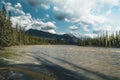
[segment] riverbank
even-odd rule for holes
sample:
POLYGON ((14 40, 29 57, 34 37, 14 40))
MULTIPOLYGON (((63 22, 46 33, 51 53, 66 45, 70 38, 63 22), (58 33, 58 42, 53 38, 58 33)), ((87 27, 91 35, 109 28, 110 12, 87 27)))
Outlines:
POLYGON ((29 69, 25 69, 22 65, 21 67, 19 66, 14 65, 16 64, 13 65, 14 58, 19 57, 20 57, 22 56, 17 54, 9 48, 4 48, 6 49, 0 50, 0 80, 43 80, 41 79, 50 80, 58 80, 55 78, 56 77, 48 74, 46 74, 39 72, 37 72, 29 69))

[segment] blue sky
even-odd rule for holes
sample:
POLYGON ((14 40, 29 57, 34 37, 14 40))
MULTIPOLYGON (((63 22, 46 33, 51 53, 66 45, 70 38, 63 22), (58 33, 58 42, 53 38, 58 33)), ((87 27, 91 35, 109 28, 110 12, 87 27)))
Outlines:
POLYGON ((120 0, 91 0, 93 1, 87 0, 46 0, 0 0, 0 4, 5 4, 7 10, 12 12, 12 16, 11 20, 14 28, 17 23, 20 26, 26 28, 24 29, 28 29, 32 28, 48 32, 55 34, 71 33, 77 36, 89 36, 94 37, 102 33, 100 32, 104 32, 109 31, 107 32, 112 33, 116 31, 116 30, 120 30, 120 0))

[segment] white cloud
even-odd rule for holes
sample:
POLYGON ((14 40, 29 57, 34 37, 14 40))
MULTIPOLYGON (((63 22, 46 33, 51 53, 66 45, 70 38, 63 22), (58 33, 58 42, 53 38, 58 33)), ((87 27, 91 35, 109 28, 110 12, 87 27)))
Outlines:
POLYGON ((100 0, 100 2, 104 4, 108 4, 112 6, 115 6, 120 4, 120 0, 100 0))
POLYGON ((71 21, 67 18, 63 19, 67 22, 69 22, 71 21))
POLYGON ((61 32, 56 34, 61 35, 67 34, 65 32, 61 32))
POLYGON ((15 8, 20 9, 22 9, 22 5, 19 3, 18 2, 15 6, 15 8))
MULTIPOLYGON (((22 9, 22 5, 19 3, 18 3, 13 6, 12 5, 12 4, 8 2, 4 2, 4 1, 1 3, 5 4, 7 11, 11 11, 17 14, 17 16, 12 16, 11 19, 13 27, 16 27, 17 24, 18 26, 26 29, 27 30, 31 28, 33 28, 44 31, 49 32, 55 34, 56 32, 56 26, 54 22, 49 22, 51 21, 47 22, 44 22, 40 19, 34 19, 31 15, 30 13, 25 13, 22 9)), ((49 15, 46 15, 46 17, 49 17, 49 15)))
POLYGON ((56 19, 61 20, 65 20, 67 22, 71 22, 79 25, 82 26, 83 30, 88 32, 89 31, 90 31, 87 26, 90 26, 92 30, 93 29, 96 27, 106 28, 102 26, 113 26, 113 21, 115 25, 115 23, 116 21, 108 16, 109 15, 113 12, 112 11, 111 9, 116 6, 120 6, 120 0, 91 0, 93 1, 87 0, 29 0, 27 1, 32 1, 39 3, 40 1, 40 5, 43 4, 45 4, 49 6, 51 5, 55 5, 53 7, 53 11, 54 9, 56 19), (109 10, 104 11, 101 9, 106 8, 107 5, 108 9, 109 10))
MULTIPOLYGON (((91 30, 87 27, 89 26, 92 29, 94 30, 96 28, 100 30, 107 30, 112 31, 114 26, 117 29, 113 24, 116 24, 116 21, 113 20, 115 19, 110 17, 107 15, 111 15, 112 11, 111 9, 116 6, 120 6, 120 0, 91 0, 93 1, 87 0, 26 0, 33 6, 39 5, 46 9, 49 9, 51 4, 52 6, 53 4, 53 9, 55 13, 56 15, 57 13, 57 16, 55 15, 57 18, 57 19, 61 20, 65 20, 67 22, 71 22, 77 24, 81 26, 83 26, 84 31, 90 32, 89 31, 91 30), (106 4, 108 8, 109 7, 105 12, 102 12, 102 10, 103 6, 106 7, 106 4), (110 27, 111 25, 112 29, 110 27), (101 15, 101 11, 102 13, 101 15)), ((19 3, 16 4, 16 7, 13 7, 11 3, 4 3, 7 5, 7 9, 10 10, 15 11, 18 15, 18 13, 26 16, 25 12, 21 9, 20 10, 20 6, 22 8, 21 4, 19 3)), ((49 23, 47 23, 44 22, 43 23, 41 22, 43 21, 38 21, 36 22, 40 24, 41 26, 44 23, 45 23, 44 26, 45 25, 49 23)), ((31 19, 35 22, 36 20, 31 19)), ((52 23, 54 24, 53 21, 52 23)), ((118 24, 117 26, 119 26, 118 24)), ((46 16, 47 18, 47 15, 46 16)))
POLYGON ((120 31, 120 26, 118 26, 111 29, 115 32, 116 31, 120 31))
POLYGON ((104 35, 102 34, 108 32, 110 34, 115 32, 116 30, 117 32, 116 28, 111 27, 113 26, 107 25, 102 25, 104 26, 94 27, 93 29, 93 33, 99 35, 97 34, 102 35, 104 35))
POLYGON ((79 28, 76 26, 70 26, 69 29, 73 31, 77 30, 79 28))
POLYGON ((44 22, 40 20, 35 20, 37 19, 33 20, 33 25, 32 23, 33 27, 39 27, 44 30, 56 29, 56 25, 52 22, 44 22))
MULTIPOLYGON (((120 4, 120 0, 91 0, 93 1, 87 0, 64 0, 66 1, 62 0, 26 0, 31 4, 35 3, 33 4, 38 5, 46 5, 51 6, 49 5, 54 5, 54 7, 53 8, 55 12, 56 12, 60 11, 61 13, 68 14, 72 15, 74 17, 71 17, 71 19, 75 18, 79 20, 79 22, 83 22, 83 21, 87 23, 91 24, 95 26, 98 24, 106 24, 110 21, 111 22, 109 18, 104 15, 97 15, 93 14, 96 12, 96 10, 99 10, 101 13, 101 6, 108 5, 110 8, 115 6, 119 6, 120 4), (90 12, 93 10, 95 10, 94 13, 90 12)), ((62 16, 65 17, 67 16, 62 16)), ((110 14, 110 11, 109 12, 110 14)))
POLYGON ((54 5, 54 9, 53 7, 54 11, 59 11, 59 8, 55 6, 54 5))
POLYGON ((79 38, 83 38, 87 37, 94 38, 98 36, 97 34, 87 33, 74 32, 71 32, 71 34, 73 34, 75 36, 79 38))
POLYGON ((12 11, 17 14, 21 15, 25 15, 25 13, 22 9, 22 5, 19 3, 15 4, 14 7, 13 7, 11 3, 7 2, 3 2, 5 1, 1 2, 6 6, 6 10, 8 11, 12 11))
POLYGON ((107 15, 109 15, 113 12, 112 11, 111 9, 116 6, 120 6, 120 0, 91 0, 93 1, 87 0, 64 0, 66 1, 62 0, 50 0, 52 4, 56 5, 54 7, 54 11, 58 13, 61 12, 59 13, 67 14, 66 16, 62 16, 62 19, 57 19, 60 20, 65 20, 67 22, 72 22, 81 26, 82 26, 83 30, 88 32, 92 30, 94 30, 94 28, 98 28, 100 30, 108 31, 112 31, 114 30, 110 28, 112 27, 112 28, 116 26, 113 24, 117 24, 115 20, 114 22, 114 18, 111 18, 107 15), (103 8, 105 9, 107 5, 108 9, 105 10, 107 11, 102 10, 103 8), (91 27, 89 30, 88 26, 91 27), (67 19, 68 15, 70 15, 69 18, 68 17, 67 19), (99 13, 96 12, 99 11, 99 13))
POLYGON ((54 30, 48 30, 47 32, 54 34, 56 34, 56 31, 54 30))
POLYGON ((107 31, 112 31, 112 26, 108 25, 103 25, 105 26, 94 27, 94 31, 102 31, 100 32, 107 31))
POLYGON ((84 31, 87 32, 91 31, 90 30, 88 26, 89 25, 86 25, 82 26, 84 31))
POLYGON ((47 22, 45 23, 41 24, 43 25, 39 24, 41 25, 41 29, 44 30, 50 30, 53 29, 51 30, 56 29, 55 23, 54 25, 52 22, 47 22))
POLYGON ((31 28, 33 23, 32 20, 32 18, 30 14, 26 14, 26 15, 17 16, 11 17, 11 22, 12 20, 13 27, 16 27, 16 24, 19 25, 19 26, 24 28, 27 29, 31 28))
POLYGON ((25 28, 27 30, 31 28, 39 30, 46 31, 44 32, 56 33, 56 25, 52 22, 44 22, 39 19, 33 19, 31 15, 30 14, 26 14, 26 15, 17 16, 11 17, 11 22, 12 20, 13 27, 16 27, 16 24, 20 26, 21 27, 25 28))
POLYGON ((51 7, 50 6, 45 4, 41 4, 41 8, 42 7, 47 10, 51 7))
POLYGON ((3 1, 2 2, 6 7, 7 11, 14 10, 14 8, 13 8, 11 3, 7 2, 7 3, 3 1))
POLYGON ((85 34, 84 35, 84 36, 94 38, 98 36, 97 34, 87 33, 85 34))

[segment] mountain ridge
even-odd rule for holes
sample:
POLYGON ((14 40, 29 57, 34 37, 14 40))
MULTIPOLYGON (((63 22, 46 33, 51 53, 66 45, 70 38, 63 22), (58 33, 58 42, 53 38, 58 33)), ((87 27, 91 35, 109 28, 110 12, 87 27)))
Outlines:
POLYGON ((46 32, 39 30, 34 29, 30 29, 25 32, 28 34, 34 36, 46 38, 58 40, 63 40, 70 44, 76 44, 78 40, 78 38, 71 34, 61 34, 63 35, 48 33, 50 32, 46 32))

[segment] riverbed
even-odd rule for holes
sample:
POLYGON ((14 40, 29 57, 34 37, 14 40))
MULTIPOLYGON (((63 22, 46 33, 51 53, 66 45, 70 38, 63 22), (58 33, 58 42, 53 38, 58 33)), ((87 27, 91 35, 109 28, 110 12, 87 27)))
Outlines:
POLYGON ((56 76, 58 79, 59 80, 120 80, 120 49, 118 48, 111 48, 93 47, 83 47, 71 45, 36 45, 32 46, 15 46, 8 49, 18 54, 17 55, 17 56, 12 59, 9 59, 9 64, 17 67, 21 67, 26 69, 31 70, 38 72, 56 76))

